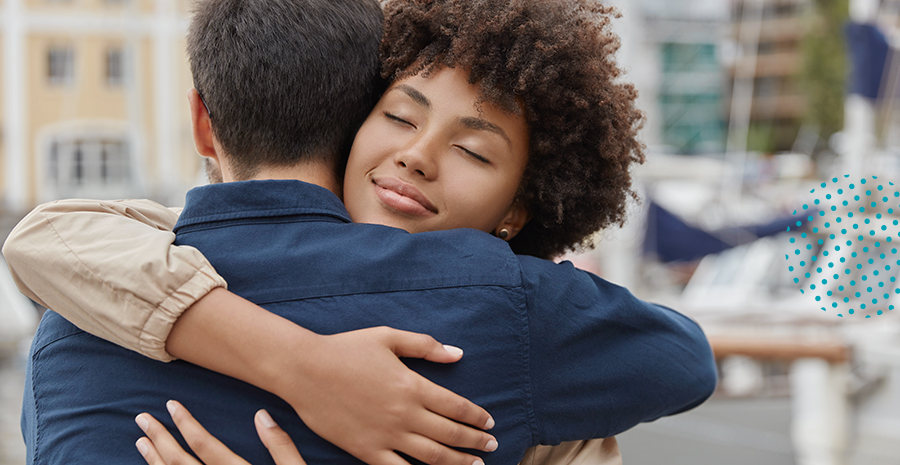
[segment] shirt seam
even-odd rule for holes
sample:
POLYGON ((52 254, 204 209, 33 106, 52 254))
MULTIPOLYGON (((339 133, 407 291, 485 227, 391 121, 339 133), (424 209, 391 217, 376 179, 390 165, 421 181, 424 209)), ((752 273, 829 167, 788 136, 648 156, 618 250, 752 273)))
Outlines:
POLYGON ((32 463, 36 464, 40 463, 44 430, 40 426, 45 423, 41 421, 42 413, 42 407, 38 400, 38 394, 35 389, 35 377, 39 367, 38 360, 41 352, 48 347, 60 341, 77 335, 86 334, 83 330, 78 329, 78 331, 61 336, 43 345, 32 355, 30 376, 31 380, 30 386, 32 393, 33 405, 35 413, 34 422, 34 431, 35 435, 32 453, 32 463))
POLYGON ((34 383, 34 375, 32 372, 32 394, 35 412, 34 423, 34 427, 35 439, 32 454, 32 462, 35 464, 40 463, 42 449, 41 447, 43 440, 43 435, 44 429, 40 427, 42 424, 41 417, 42 419, 42 409, 38 402, 37 397, 34 393, 33 389, 34 383))
POLYGON ((526 283, 524 269, 519 261, 516 260, 520 275, 521 280, 520 291, 520 297, 524 302, 522 309, 523 332, 525 333, 523 339, 523 363, 525 386, 526 412, 532 435, 532 444, 539 444, 541 436, 541 426, 538 422, 536 413, 534 409, 533 387, 534 381, 533 377, 532 362, 530 357, 531 349, 531 333, 530 335, 531 322, 530 317, 532 300, 528 298, 525 288, 526 283))
POLYGON ((41 416, 41 409, 39 406, 37 397, 34 389, 35 381, 34 365, 35 361, 32 357, 31 364, 31 369, 29 375, 31 378, 30 387, 33 406, 35 413, 32 426, 34 431, 34 442, 31 446, 31 455, 32 463, 35 464, 39 463, 39 451, 41 450, 39 446, 42 442, 43 429, 39 427, 42 423, 38 420, 41 416))
MULTIPOLYGON (((41 345, 39 349, 35 351, 32 356, 32 360, 35 361, 37 357, 39 357, 42 351, 48 347, 64 339, 81 334, 85 334, 86 332, 76 327, 78 332, 74 332, 63 335, 56 338, 51 341, 41 345)), ((32 377, 35 370, 32 368, 32 377)))
MULTIPOLYGON (((259 218, 260 219, 281 216, 317 216, 328 217, 336 219, 343 223, 350 223, 349 218, 337 212, 330 210, 291 207, 289 208, 271 209, 262 211, 256 210, 230 210, 224 213, 220 213, 197 216, 190 216, 186 217, 182 215, 173 229, 173 231, 186 227, 198 224, 234 220, 247 220, 259 218)), ((314 218, 306 221, 316 221, 314 218)))
POLYGON ((295 297, 291 297, 282 299, 264 300, 259 300, 249 296, 258 305, 263 305, 323 298, 345 296, 382 294, 400 292, 417 292, 444 289, 453 289, 473 287, 493 287, 511 290, 522 287, 518 284, 512 284, 468 283, 466 284, 453 284, 429 286, 391 289, 379 290, 375 291, 369 290, 362 290, 349 292, 324 292, 320 294, 313 294, 299 298, 295 297))
POLYGON ((280 224, 315 222, 322 222, 321 219, 314 218, 310 219, 305 219, 300 215, 289 215, 296 218, 281 220, 276 220, 273 218, 260 218, 256 217, 238 218, 225 218, 217 220, 199 222, 186 225, 179 225, 172 231, 179 235, 188 234, 205 231, 233 227, 238 225, 243 226, 280 224))

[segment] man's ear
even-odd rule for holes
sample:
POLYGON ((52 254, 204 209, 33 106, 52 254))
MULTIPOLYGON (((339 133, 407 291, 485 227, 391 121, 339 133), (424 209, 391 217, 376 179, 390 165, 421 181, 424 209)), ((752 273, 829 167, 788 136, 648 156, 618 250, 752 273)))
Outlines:
POLYGON ((201 156, 207 157, 220 164, 221 163, 214 139, 211 122, 207 108, 196 89, 191 89, 188 93, 192 130, 195 148, 201 156))
POLYGON ((515 200, 508 210, 500 224, 494 230, 494 235, 508 241, 517 235, 528 221, 531 219, 531 214, 523 204, 515 200))

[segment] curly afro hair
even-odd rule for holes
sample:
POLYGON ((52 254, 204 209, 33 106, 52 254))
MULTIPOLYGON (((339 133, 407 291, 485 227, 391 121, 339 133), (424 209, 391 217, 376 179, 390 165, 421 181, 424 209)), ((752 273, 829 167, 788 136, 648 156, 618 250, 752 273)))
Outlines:
POLYGON ((620 41, 610 30, 611 20, 619 15, 615 10, 591 0, 390 0, 385 3, 385 29, 381 45, 382 75, 391 81, 442 67, 463 67, 471 72, 469 82, 480 86, 481 99, 517 114, 523 111, 530 130, 529 159, 517 196, 533 217, 509 244, 516 253, 552 258, 578 247, 592 247, 592 234, 608 226, 624 223, 627 198, 638 199, 631 187, 630 166, 644 161, 643 144, 636 139, 644 116, 635 106, 637 92, 632 85, 618 80, 623 73, 614 60, 620 41))

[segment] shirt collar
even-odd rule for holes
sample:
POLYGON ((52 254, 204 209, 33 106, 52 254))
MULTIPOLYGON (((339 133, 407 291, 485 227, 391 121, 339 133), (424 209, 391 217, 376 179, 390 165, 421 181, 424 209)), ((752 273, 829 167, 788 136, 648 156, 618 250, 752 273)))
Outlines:
POLYGON ((316 185, 296 180, 263 180, 261 181, 244 181, 212 184, 192 189, 186 195, 185 207, 175 227, 176 233, 179 228, 195 224, 227 220, 295 215, 310 215, 328 217, 340 222, 351 223, 350 216, 338 197, 328 190, 316 185))

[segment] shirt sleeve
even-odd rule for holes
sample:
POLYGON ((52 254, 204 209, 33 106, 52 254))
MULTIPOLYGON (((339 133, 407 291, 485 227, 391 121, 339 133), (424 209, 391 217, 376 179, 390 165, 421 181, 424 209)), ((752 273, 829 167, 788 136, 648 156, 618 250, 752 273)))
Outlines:
POLYGON ((610 437, 641 423, 694 408, 708 398, 715 389, 717 376, 714 358, 709 344, 701 328, 692 320, 673 310, 639 300, 627 290, 573 267, 571 263, 554 264, 522 256, 524 284, 528 297, 530 356, 533 406, 538 433, 546 444, 595 437, 610 437))
POLYGON ((3 247, 3 252, 12 275, 21 292, 42 305, 59 313, 82 330, 154 359, 168 361, 175 359, 165 351, 166 339, 176 319, 192 304, 213 289, 226 284, 200 252, 190 246, 173 246, 175 236, 172 231, 181 209, 170 209, 149 200, 100 201, 92 200, 63 200, 40 205, 21 221, 9 235, 3 247))
POLYGON ((540 445, 528 449, 519 465, 622 465, 622 457, 615 437, 611 438, 584 440, 565 442, 554 446, 540 445))

